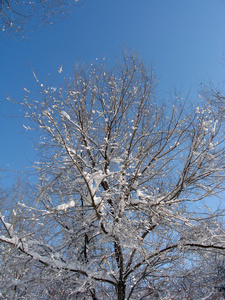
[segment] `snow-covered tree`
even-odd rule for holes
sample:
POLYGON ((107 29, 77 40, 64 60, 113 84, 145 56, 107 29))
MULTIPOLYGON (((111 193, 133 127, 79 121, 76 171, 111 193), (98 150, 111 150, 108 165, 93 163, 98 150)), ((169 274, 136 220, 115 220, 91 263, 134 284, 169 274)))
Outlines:
MULTIPOLYGON (((224 135, 211 107, 202 101, 198 106, 189 105, 177 96, 164 102, 160 100, 156 93, 156 80, 152 70, 148 70, 138 58, 131 55, 125 55, 122 61, 112 68, 107 67, 104 58, 101 64, 92 65, 88 68, 76 66, 72 78, 60 88, 38 82, 40 93, 31 94, 28 90, 22 106, 25 111, 25 128, 40 131, 41 138, 37 145, 41 157, 35 165, 39 180, 32 195, 27 195, 26 202, 19 200, 18 209, 13 217, 21 221, 20 227, 2 211, 0 239, 2 243, 2 251, 8 247, 12 249, 11 259, 15 268, 23 262, 23 272, 12 281, 12 274, 5 276, 2 294, 6 296, 13 289, 27 293, 25 299, 119 299, 198 299, 191 296, 191 288, 196 289, 198 276, 192 276, 191 270, 199 264, 199 258, 210 252, 225 253, 225 235, 217 220, 218 215, 204 209, 203 199, 213 197, 224 189, 224 170, 225 164, 224 135)), ((202 289, 201 292, 204 297, 212 291, 208 289, 202 289)))
POLYGON ((36 27, 42 26, 52 22, 54 20, 53 18, 63 17, 68 12, 68 8, 76 4, 79 4, 78 0, 38 0, 32 1, 24 0, 26 1, 14 0, 0 0, 0 30, 6 32, 11 35, 22 35, 27 29, 27 23, 30 23, 30 21, 34 21, 36 27))

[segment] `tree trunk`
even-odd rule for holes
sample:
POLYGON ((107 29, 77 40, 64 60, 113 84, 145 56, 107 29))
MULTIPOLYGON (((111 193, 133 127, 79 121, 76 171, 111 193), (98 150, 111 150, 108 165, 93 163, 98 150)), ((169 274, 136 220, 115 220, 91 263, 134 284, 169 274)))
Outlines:
POLYGON ((124 281, 120 281, 118 284, 117 288, 118 300, 125 300, 125 296, 126 286, 124 281))

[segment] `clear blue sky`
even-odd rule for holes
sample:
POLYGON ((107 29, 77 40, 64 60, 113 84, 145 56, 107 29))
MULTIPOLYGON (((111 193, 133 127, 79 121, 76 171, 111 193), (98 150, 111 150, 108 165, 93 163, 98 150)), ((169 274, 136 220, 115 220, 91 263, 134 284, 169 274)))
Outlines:
POLYGON ((26 133, 19 119, 9 118, 4 115, 18 114, 17 108, 3 101, 8 95, 18 101, 22 100, 24 93, 24 87, 30 90, 35 89, 35 81, 32 75, 31 65, 43 82, 50 73, 53 77, 61 65, 63 65, 62 78, 69 76, 77 59, 89 63, 97 58, 105 57, 113 62, 115 56, 119 56, 124 48, 133 49, 138 52, 140 56, 149 66, 152 62, 157 75, 161 78, 159 86, 160 92, 166 96, 169 89, 175 87, 184 91, 184 97, 190 89, 192 100, 201 83, 210 80, 215 82, 222 81, 224 76, 225 32, 225 0, 108 0, 86 0, 83 7, 74 9, 70 16, 52 25, 28 34, 30 39, 20 39, 4 38, 4 33, 0 32, 0 101, 0 129, 0 166, 6 167, 8 164, 11 169, 19 171, 28 166, 35 158, 34 150, 31 143, 26 137, 26 133))

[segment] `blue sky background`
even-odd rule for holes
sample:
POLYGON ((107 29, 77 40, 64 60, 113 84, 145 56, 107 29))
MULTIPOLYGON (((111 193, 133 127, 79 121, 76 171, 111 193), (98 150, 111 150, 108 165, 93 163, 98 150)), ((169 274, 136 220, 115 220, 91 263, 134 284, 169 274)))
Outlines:
POLYGON ((88 64, 99 58, 105 57, 114 64, 115 56, 121 56, 121 49, 132 49, 138 52, 140 57, 149 65, 153 64, 154 70, 160 79, 159 92, 163 97, 167 97, 170 90, 175 87, 184 92, 184 98, 190 90, 190 101, 198 98, 198 91, 201 82, 206 82, 211 80, 215 83, 223 81, 224 76, 225 32, 225 0, 108 0, 86 0, 83 7, 74 8, 70 16, 50 26, 41 28, 34 32, 27 33, 28 39, 14 39, 4 36, 5 32, 0 32, 0 166, 4 167, 8 165, 11 170, 20 171, 29 166, 35 159, 35 152, 25 132, 20 119, 6 117, 12 115, 19 115, 19 108, 5 101, 7 95, 18 101, 23 100, 24 86, 29 90, 35 89, 36 84, 32 74, 31 65, 42 82, 49 76, 54 76, 61 65, 63 66, 62 80, 70 75, 77 60, 88 64))

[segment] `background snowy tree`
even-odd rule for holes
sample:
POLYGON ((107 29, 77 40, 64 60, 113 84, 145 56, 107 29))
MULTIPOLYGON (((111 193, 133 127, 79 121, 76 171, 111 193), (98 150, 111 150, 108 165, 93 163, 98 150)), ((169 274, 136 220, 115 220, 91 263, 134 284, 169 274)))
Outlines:
MULTIPOLYGON (((72 78, 60 88, 48 84, 42 85, 36 77, 40 93, 31 94, 28 90, 22 106, 25 112, 26 121, 25 128, 40 130, 41 138, 38 144, 40 159, 36 164, 36 171, 40 179, 31 194, 24 193, 25 201, 19 199, 17 203, 18 209, 13 215, 1 214, 1 248, 4 253, 9 247, 13 249, 10 256, 12 270, 23 263, 22 276, 12 278, 12 274, 4 276, 1 292, 5 297, 12 292, 15 299, 19 298, 17 291, 26 294, 26 299, 40 298, 47 299, 144 299, 191 299, 196 285, 201 284, 201 278, 191 275, 198 262, 207 253, 219 252, 224 254, 225 246, 225 236, 218 219, 220 214, 214 214, 204 209, 201 201, 224 190, 224 169, 225 163, 224 136, 221 126, 221 121, 217 118, 211 107, 202 100, 198 106, 188 105, 176 95, 167 102, 160 101, 156 93, 156 80, 152 70, 148 70, 136 56, 124 55, 123 60, 112 68, 108 68, 103 58, 102 64, 92 65, 88 68, 76 66, 72 78), (15 217, 21 222, 19 228, 15 221, 15 217)), ((213 287, 201 290, 201 296, 207 296, 212 292, 213 287)))
POLYGON ((61 18, 68 13, 68 8, 78 3, 78 0, 62 0, 64 1, 56 0, 37 0, 33 1, 5 0, 0 0, 0 29, 6 32, 11 35, 23 35, 27 29, 27 24, 32 20, 34 25, 36 20, 38 23, 38 25, 30 26, 30 29, 34 29, 35 27, 39 27, 47 24, 52 22, 54 18, 61 18))

